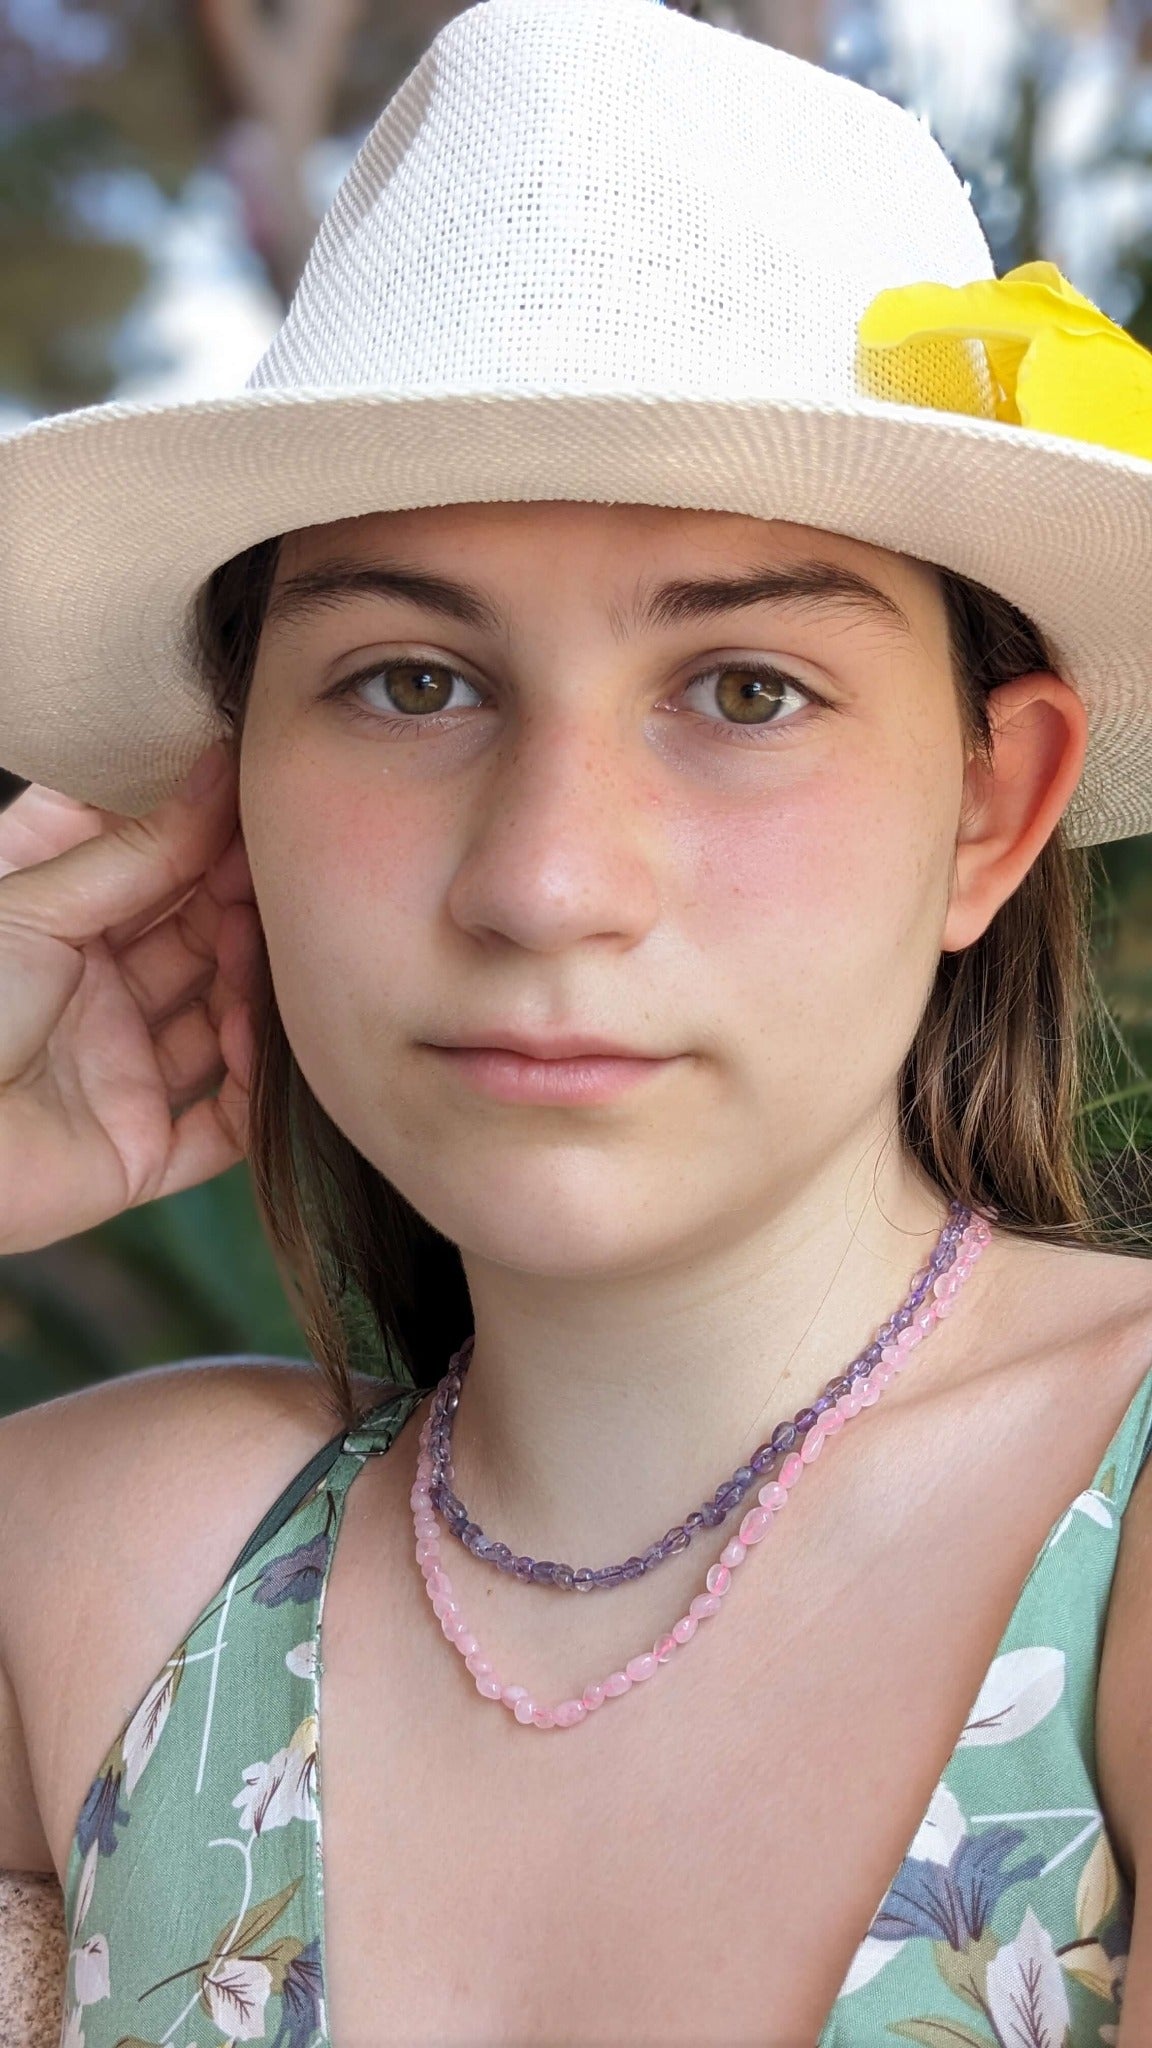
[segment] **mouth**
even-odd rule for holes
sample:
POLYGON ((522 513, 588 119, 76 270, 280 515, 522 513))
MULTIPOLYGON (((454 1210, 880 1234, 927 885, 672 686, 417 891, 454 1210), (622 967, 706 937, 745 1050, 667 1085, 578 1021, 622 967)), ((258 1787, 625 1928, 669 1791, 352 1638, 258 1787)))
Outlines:
POLYGON ((670 1070, 677 1062, 675 1058, 613 1053, 583 1053, 567 1057, 536 1057, 505 1046, 454 1046, 432 1045, 428 1048, 467 1086, 500 1102, 591 1105, 608 1102, 670 1070))

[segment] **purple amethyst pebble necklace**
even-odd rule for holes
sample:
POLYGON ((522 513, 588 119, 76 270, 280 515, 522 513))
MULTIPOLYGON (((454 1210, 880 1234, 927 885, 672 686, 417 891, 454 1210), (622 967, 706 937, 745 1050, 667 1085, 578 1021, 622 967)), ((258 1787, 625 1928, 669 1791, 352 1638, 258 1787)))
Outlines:
POLYGON ((462 1656, 480 1695, 508 1707, 520 1725, 547 1728, 576 1726, 609 1699, 620 1697, 651 1676, 694 1636, 700 1621, 718 1613, 737 1567, 768 1532, 806 1466, 816 1459, 826 1439, 875 1401, 938 1320, 951 1312, 954 1296, 991 1238, 987 1222, 962 1203, 954 1202, 927 1267, 916 1275, 905 1303, 843 1374, 833 1378, 813 1404, 776 1428, 769 1439, 719 1487, 713 1497, 644 1552, 615 1565, 594 1569, 517 1556, 505 1545, 489 1539, 451 1490, 451 1426, 474 1345, 474 1332, 451 1358, 420 1431, 417 1475, 411 1491, 416 1553, 431 1604, 445 1635, 462 1656), (476 1557, 524 1581, 584 1592, 625 1584, 687 1548, 698 1528, 720 1526, 759 1478, 757 1503, 744 1514, 738 1532, 707 1571, 704 1588, 667 1633, 611 1674, 551 1708, 537 1702, 525 1686, 501 1682, 460 1610, 441 1560, 439 1508, 449 1529, 476 1557))

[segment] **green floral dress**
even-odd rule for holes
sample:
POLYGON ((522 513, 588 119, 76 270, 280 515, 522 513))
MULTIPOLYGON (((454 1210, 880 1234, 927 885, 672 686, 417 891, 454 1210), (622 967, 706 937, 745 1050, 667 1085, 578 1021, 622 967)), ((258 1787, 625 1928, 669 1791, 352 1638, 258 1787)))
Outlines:
MULTIPOLYGON (((325 2001, 322 1816, 318 1745, 320 1627, 329 1569, 348 1489, 368 1456, 387 1451, 422 1399, 405 1389, 323 1447, 281 1495, 117 1736, 83 1802, 70 1851, 64 1891, 70 1949, 60 2048, 221 2048, 255 2039, 273 2048, 331 2048, 325 2001)), ((1108 1842, 1094 1782, 1093 1709, 1101 1641, 1123 1510, 1152 1437, 1152 1369, 1141 1383, 1090 1485, 1061 1515, 1042 1545, 941 1782, 857 1953, 822 2032, 817 2048, 862 2048, 895 2036, 941 2048, 1083 2048, 1116 2041, 1133 1902, 1108 1842)), ((771 2013, 763 2021, 765 2048, 773 2042, 771 2013)))

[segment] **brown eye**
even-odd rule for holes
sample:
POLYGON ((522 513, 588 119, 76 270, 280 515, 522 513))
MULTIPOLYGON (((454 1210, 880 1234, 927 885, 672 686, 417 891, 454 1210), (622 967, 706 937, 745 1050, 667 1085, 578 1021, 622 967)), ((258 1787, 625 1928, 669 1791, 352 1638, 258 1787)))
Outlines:
POLYGON ((717 670, 716 701, 725 715, 739 722, 751 724, 765 723, 774 716, 791 680, 776 672, 732 668, 717 670))
POLYGON ((405 712, 436 713, 444 709, 452 696, 453 672, 444 667, 418 662, 395 662, 378 672, 386 677, 386 695, 396 708, 405 712))

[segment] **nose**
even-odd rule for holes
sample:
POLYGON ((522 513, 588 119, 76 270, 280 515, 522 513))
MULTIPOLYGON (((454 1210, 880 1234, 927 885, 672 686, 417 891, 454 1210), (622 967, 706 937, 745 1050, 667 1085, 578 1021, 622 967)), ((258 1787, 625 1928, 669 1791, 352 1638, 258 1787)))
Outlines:
POLYGON ((570 704, 527 716, 491 763, 491 775, 471 789, 463 849, 448 894, 449 911, 459 928, 486 942, 504 940, 536 953, 559 953, 587 939, 610 940, 625 948, 643 939, 659 911, 659 849, 652 796, 654 769, 635 736, 612 731, 603 707, 578 709, 570 704))

